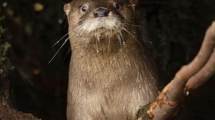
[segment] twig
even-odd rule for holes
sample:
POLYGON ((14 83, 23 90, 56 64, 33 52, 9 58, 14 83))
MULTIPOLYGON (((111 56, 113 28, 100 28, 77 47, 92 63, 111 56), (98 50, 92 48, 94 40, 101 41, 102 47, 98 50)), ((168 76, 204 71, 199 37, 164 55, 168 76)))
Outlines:
POLYGON ((190 91, 198 88, 202 86, 215 72, 215 21, 208 29, 205 36, 202 46, 197 56, 195 57, 191 63, 183 67, 179 70, 175 76, 175 77, 163 90, 157 98, 151 105, 148 111, 147 112, 151 120, 165 120, 170 119, 174 117, 175 113, 179 107, 178 106, 182 101, 185 97, 187 95, 189 95, 190 91), (184 94, 184 90, 185 92, 187 94, 184 94))

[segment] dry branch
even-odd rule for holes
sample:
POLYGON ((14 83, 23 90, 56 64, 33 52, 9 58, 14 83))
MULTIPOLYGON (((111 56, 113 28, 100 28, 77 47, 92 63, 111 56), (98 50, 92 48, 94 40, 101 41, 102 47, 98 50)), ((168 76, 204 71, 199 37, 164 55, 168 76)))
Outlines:
POLYGON ((175 77, 163 90, 157 98, 151 105, 148 111, 147 112, 151 120, 165 120, 170 119, 174 117, 175 113, 179 107, 177 106, 184 100, 185 96, 189 94, 191 90, 194 90, 198 88, 204 84, 215 72, 215 21, 208 29, 204 38, 202 46, 198 54, 193 60, 191 63, 183 67, 179 70, 175 76, 175 77))

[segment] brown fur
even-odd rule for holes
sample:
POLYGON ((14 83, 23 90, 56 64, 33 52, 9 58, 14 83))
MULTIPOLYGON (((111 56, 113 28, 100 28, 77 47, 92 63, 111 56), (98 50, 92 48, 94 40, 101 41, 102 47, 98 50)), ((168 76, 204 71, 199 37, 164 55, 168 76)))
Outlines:
MULTIPOLYGON (((101 1, 87 0, 75 0, 71 3, 65 5, 65 11, 68 17, 70 38, 70 41, 72 49, 72 55, 70 65, 68 92, 67 119, 70 120, 136 120, 138 109, 153 100, 157 94, 156 77, 150 63, 145 55, 143 46, 140 43, 136 36, 136 28, 131 26, 126 26, 127 31, 121 31, 123 41, 119 41, 117 30, 110 32, 102 29, 97 31, 79 35, 80 30, 78 32, 73 29, 80 25, 80 19, 88 19, 89 15, 84 17, 80 15, 79 10, 77 10, 81 3, 88 2, 95 8, 102 5, 106 5, 113 2, 115 0, 105 0, 101 1), (99 40, 95 36, 98 32, 100 35, 99 40)), ((133 7, 129 8, 130 2, 125 2, 125 5, 121 9, 121 13, 125 19, 124 21, 135 24, 133 7)), ((127 0, 120 0, 123 1, 127 0)))

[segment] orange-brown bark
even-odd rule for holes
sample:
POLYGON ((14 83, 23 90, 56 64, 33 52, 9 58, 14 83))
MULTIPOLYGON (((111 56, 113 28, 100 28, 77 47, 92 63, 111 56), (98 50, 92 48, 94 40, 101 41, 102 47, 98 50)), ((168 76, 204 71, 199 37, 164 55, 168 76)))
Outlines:
POLYGON ((176 73, 175 77, 163 90, 157 98, 151 105, 147 113, 148 113, 149 116, 151 120, 164 120, 171 119, 175 114, 175 113, 179 107, 178 106, 183 100, 191 91, 196 89, 202 86, 215 72, 215 21, 208 29, 205 35, 202 46, 198 54, 193 60, 191 63, 183 67, 176 73))

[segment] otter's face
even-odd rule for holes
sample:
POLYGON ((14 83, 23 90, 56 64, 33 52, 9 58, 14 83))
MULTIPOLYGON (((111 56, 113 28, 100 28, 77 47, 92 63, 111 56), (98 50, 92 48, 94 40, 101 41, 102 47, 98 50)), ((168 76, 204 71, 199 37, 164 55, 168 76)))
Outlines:
POLYGON ((66 14, 68 18, 69 26, 70 31, 77 33, 81 36, 91 35, 96 34, 101 34, 110 32, 113 33, 118 33, 118 32, 128 28, 127 26, 131 23, 133 23, 134 17, 134 12, 136 1, 134 0, 74 0, 70 3, 66 4, 64 8, 66 14))

